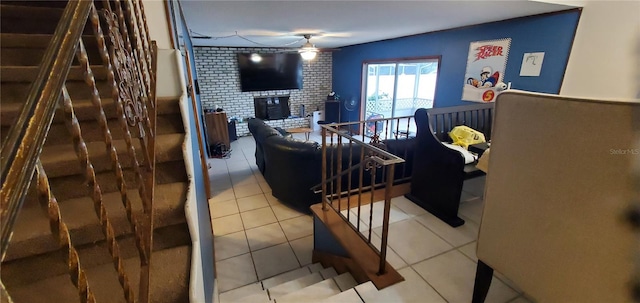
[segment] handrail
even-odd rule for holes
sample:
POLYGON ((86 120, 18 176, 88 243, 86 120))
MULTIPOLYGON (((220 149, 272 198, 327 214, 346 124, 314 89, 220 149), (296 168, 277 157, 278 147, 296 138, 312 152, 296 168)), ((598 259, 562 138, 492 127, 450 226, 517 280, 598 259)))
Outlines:
MULTIPOLYGON (((380 256, 377 275, 386 274, 386 254, 388 239, 388 231, 392 190, 394 185, 395 165, 405 163, 404 159, 378 147, 372 144, 368 144, 357 138, 340 130, 339 126, 370 123, 371 120, 321 125, 322 137, 322 170, 321 183, 311 188, 316 194, 321 186, 323 211, 334 211, 380 256), (363 191, 370 191, 369 227, 373 219, 373 204, 374 195, 372 191, 384 187, 384 198, 381 241, 379 250, 372 244, 371 227, 368 231, 368 236, 361 234, 359 224, 362 218, 360 212, 363 191), (333 134, 337 134, 337 161, 334 173, 334 153, 328 160, 327 145, 327 135, 331 136, 331 145, 333 145, 333 134), (356 227, 350 218, 351 203, 350 194, 358 192, 356 227), (348 140, 349 163, 347 168, 342 169, 343 155, 343 148, 342 139, 348 140), (353 164, 353 145, 360 146, 360 160, 357 164, 353 164), (352 174, 355 170, 359 170, 358 188, 353 190, 352 174), (371 178, 371 185, 363 186, 363 174, 365 170, 369 171, 371 178), (382 169, 382 182, 377 184, 376 169, 382 169), (346 216, 342 213, 343 209, 341 201, 346 196, 346 216), (347 177, 347 190, 342 190, 343 177, 347 177), (328 166, 330 166, 330 176, 327 176, 328 166), (337 199, 337 208, 334 203, 337 199), (330 183, 331 189, 327 188, 330 183)), ((379 120, 395 120, 413 117, 394 117, 396 118, 378 119, 379 120)), ((371 142, 378 143, 377 134, 373 134, 376 138, 371 142)))
POLYGON ((79 41, 86 23, 92 3, 91 1, 70 1, 64 11, 61 20, 56 28, 52 41, 46 51, 37 76, 30 89, 24 106, 16 122, 11 129, 7 138, 0 152, 0 162, 2 186, 0 193, 1 225, 0 248, 0 259, 4 258, 12 233, 16 217, 23 203, 33 175, 49 129, 54 116, 56 107, 79 41), (24 140, 29 137, 33 140, 24 140))

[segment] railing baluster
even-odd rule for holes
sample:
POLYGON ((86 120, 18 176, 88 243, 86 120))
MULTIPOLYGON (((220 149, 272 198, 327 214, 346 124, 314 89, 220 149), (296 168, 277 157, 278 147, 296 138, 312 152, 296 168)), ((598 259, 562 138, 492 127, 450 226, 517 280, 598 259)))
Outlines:
MULTIPOLYGON (((104 142, 105 142, 106 151, 111 161, 112 170, 115 175, 117 184, 121 197, 122 202, 125 209, 126 215, 134 234, 138 235, 139 231, 137 222, 132 210, 132 205, 127 193, 127 188, 124 177, 124 173, 122 168, 116 148, 113 144, 113 139, 108 126, 102 103, 91 68, 90 67, 84 43, 80 39, 78 48, 76 50, 76 56, 84 73, 85 81, 91 91, 91 101, 97 113, 95 117, 102 132, 104 142)), ((136 244, 141 254, 144 255, 143 245, 137 235, 136 238, 136 244)))
MULTIPOLYGON (((353 164, 353 140, 349 139, 349 166, 350 168, 353 164)), ((347 221, 350 221, 350 195, 347 195, 347 221)), ((348 183, 347 187, 349 191, 352 189, 352 176, 353 172, 351 171, 350 170, 348 177, 348 183)))
POLYGON ((119 246, 115 238, 115 233, 108 217, 107 212, 102 200, 103 198, 99 184, 97 183, 95 171, 89 157, 88 149, 82 137, 79 123, 75 115, 70 97, 65 86, 63 89, 63 99, 65 118, 65 123, 69 131, 72 135, 75 151, 82 169, 85 175, 88 184, 89 194, 94 204, 94 210, 99 219, 102 230, 108 244, 109 251, 112 257, 113 263, 118 275, 120 284, 124 291, 125 298, 127 302, 135 302, 135 296, 130 286, 129 280, 125 271, 123 261, 120 255, 119 246))
MULTIPOLYGON (((361 164, 359 171, 359 180, 358 195, 357 216, 357 231, 360 231, 361 212, 362 198, 363 181, 364 177, 364 172, 365 166, 361 164)), ((361 147, 360 162, 361 163, 363 163, 365 159, 365 149, 361 147)))
POLYGON ((337 182, 338 207, 338 211, 342 210, 341 209, 341 199, 342 171, 342 138, 343 137, 338 134, 337 141, 337 166, 336 170, 338 175, 337 182))
POLYGON ((371 244, 371 236, 373 227, 372 226, 373 218, 374 196, 374 190, 373 190, 375 182, 377 163, 373 162, 371 162, 372 166, 370 168, 371 181, 372 189, 370 192, 369 210, 368 233, 367 242, 371 244))
POLYGON ((79 299, 83 303, 90 303, 95 302, 95 298, 89 286, 85 272, 81 266, 79 256, 76 249, 71 243, 71 239, 67 225, 63 222, 58 202, 51 191, 48 178, 39 159, 36 165, 37 173, 38 194, 40 203, 47 212, 49 217, 50 227, 52 235, 62 249, 61 251, 65 254, 65 258, 68 268, 71 281, 78 290, 79 299))
POLYGON ((378 274, 383 275, 386 271, 386 255, 388 240, 388 233, 389 221, 391 202, 391 198, 393 187, 393 179, 395 168, 395 164, 391 164, 387 169, 386 179, 384 207, 382 234, 380 252, 380 259, 379 270, 378 274))
POLYGON ((326 140, 327 130, 323 125, 321 128, 322 142, 322 155, 321 174, 322 174, 321 178, 322 182, 321 187, 322 185, 322 209, 327 211, 327 166, 327 149, 326 140))

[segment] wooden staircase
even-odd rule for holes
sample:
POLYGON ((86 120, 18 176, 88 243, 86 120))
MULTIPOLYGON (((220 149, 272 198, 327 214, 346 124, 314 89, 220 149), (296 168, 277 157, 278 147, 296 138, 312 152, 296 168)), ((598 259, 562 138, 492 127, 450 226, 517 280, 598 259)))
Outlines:
MULTIPOLYGON (((151 302, 188 302, 191 257, 191 241, 184 212, 188 183, 182 147, 185 135, 178 99, 159 96, 157 100, 156 161, 153 246, 151 261, 151 302)), ((72 138, 64 122, 62 108, 58 108, 40 158, 49 178, 51 189, 59 203, 62 217, 69 228, 71 241, 78 251, 80 261, 87 274, 89 285, 98 302, 125 302, 124 293, 120 284, 92 201, 87 195, 88 185, 74 149, 72 138)), ((1 279, 14 302, 78 302, 78 294, 69 277, 68 270, 62 251, 51 233, 46 209, 39 205, 34 178, 14 228, 14 233, 5 257, 2 262, 1 279)), ((3 1, 0 5, 0 82, 0 133, 3 141, 25 102, 30 85, 35 78, 41 61, 66 3, 62 1, 3 1)), ((96 116, 79 62, 75 58, 66 83, 100 187, 104 204, 118 240, 121 255, 133 290, 137 293, 140 264, 138 252, 122 201, 117 181, 96 116)), ((102 64, 93 33, 86 26, 83 38, 100 95, 110 131, 124 175, 128 196, 132 201, 134 215, 142 211, 137 180, 117 116, 110 85, 107 81, 107 71, 102 64)), ((144 159, 139 141, 135 138, 133 142, 139 159, 144 159)))

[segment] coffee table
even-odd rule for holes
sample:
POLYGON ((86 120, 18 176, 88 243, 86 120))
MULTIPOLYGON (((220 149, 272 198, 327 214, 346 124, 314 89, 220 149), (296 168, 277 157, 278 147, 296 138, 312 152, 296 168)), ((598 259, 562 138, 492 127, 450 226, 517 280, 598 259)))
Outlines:
POLYGON ((303 127, 296 127, 298 128, 294 128, 286 129, 287 132, 292 133, 304 133, 305 135, 306 140, 309 141, 310 139, 310 134, 313 130, 314 129, 303 127))

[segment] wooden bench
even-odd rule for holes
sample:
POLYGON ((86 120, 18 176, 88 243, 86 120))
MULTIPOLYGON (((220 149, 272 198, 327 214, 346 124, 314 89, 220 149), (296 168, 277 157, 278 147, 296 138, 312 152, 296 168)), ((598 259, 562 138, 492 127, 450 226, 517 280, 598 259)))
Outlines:
POLYGON ((475 167, 476 163, 466 164, 461 153, 445 146, 441 142, 451 142, 448 134, 455 126, 465 125, 483 133, 487 141, 491 139, 491 128, 494 106, 493 102, 461 106, 429 109, 418 109, 415 114, 415 119, 417 130, 412 173, 411 192, 405 196, 409 199, 453 227, 463 225, 465 221, 457 216, 464 180, 484 175, 482 171, 475 167))

